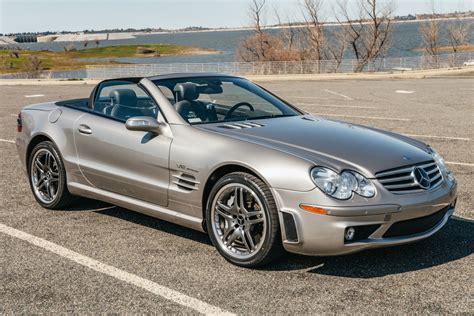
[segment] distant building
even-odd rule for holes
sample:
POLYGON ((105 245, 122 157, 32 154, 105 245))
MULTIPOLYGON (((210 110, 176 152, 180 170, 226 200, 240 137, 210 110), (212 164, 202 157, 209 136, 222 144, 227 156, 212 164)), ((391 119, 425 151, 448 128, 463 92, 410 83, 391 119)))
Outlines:
POLYGON ((37 42, 37 35, 33 34, 20 34, 22 35, 18 35, 14 38, 15 42, 20 43, 30 43, 37 42))

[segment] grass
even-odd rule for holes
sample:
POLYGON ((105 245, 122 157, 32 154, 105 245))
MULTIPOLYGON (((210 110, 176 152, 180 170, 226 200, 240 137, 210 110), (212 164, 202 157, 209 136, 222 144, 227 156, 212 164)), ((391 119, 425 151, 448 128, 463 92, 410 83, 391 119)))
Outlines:
POLYGON ((0 73, 16 73, 28 70, 29 56, 35 56, 41 60, 41 68, 44 70, 72 70, 85 68, 86 65, 105 65, 116 64, 119 62, 109 61, 102 61, 92 62, 78 60, 82 58, 110 58, 133 57, 146 57, 155 56, 155 54, 141 54, 137 53, 137 47, 143 47, 152 50, 158 51, 161 56, 192 54, 196 54, 217 53, 215 51, 208 49, 187 46, 168 44, 155 44, 151 45, 134 45, 112 46, 86 49, 68 52, 64 51, 53 52, 49 51, 32 51, 24 50, 18 51, 19 55, 18 58, 10 55, 11 50, 0 49, 0 73))

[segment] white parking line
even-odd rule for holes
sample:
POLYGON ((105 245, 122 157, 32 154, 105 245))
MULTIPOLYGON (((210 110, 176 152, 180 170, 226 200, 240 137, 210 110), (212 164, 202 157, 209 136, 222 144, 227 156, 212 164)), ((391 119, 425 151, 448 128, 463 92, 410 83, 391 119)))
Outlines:
POLYGON ((354 100, 354 99, 350 97, 336 92, 331 90, 325 89, 324 91, 332 94, 335 95, 342 97, 348 100, 352 100, 350 101, 354 100))
POLYGON ((345 115, 337 114, 317 113, 312 113, 313 115, 338 117, 357 118, 368 119, 379 120, 383 120, 402 121, 411 121, 411 119, 403 118, 396 118, 382 117, 362 116, 345 115))
POLYGON ((42 94, 36 94, 34 95, 25 95, 26 98, 31 98, 44 97, 44 95, 42 94))
POLYGON ((0 232, 10 236, 27 242, 31 244, 51 252, 55 254, 98 272, 112 277, 143 289, 178 304, 204 314, 222 314, 233 315, 225 310, 179 292, 158 284, 149 280, 127 272, 78 253, 43 239, 5 225, 0 223, 0 232))
POLYGON ((394 91, 399 94, 411 94, 415 93, 415 91, 399 90, 394 91))
POLYGON ((15 144, 15 141, 12 140, 0 139, 0 142, 11 143, 11 144, 15 144))
POLYGON ((470 138, 456 137, 443 136, 427 135, 408 134, 402 134, 409 137, 428 138, 442 139, 453 140, 471 141, 471 139, 470 138))
POLYGON ((308 106, 325 107, 344 108, 364 109, 378 109, 377 107, 363 106, 354 106, 338 105, 324 104, 320 104, 302 103, 298 102, 297 104, 303 106, 308 106))
POLYGON ((452 162, 446 161, 446 164, 454 165, 465 166, 474 167, 474 163, 466 163, 456 162, 452 162))

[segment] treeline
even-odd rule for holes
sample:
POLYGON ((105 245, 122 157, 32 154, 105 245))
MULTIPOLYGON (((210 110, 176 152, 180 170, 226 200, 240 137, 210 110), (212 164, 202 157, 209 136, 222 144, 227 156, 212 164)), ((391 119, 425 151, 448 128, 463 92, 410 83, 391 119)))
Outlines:
MULTIPOLYGON (((352 1, 350 6, 348 0, 300 0, 300 17, 304 22, 298 26, 288 18, 284 22, 277 10, 270 10, 267 0, 250 0, 249 11, 254 31, 252 35, 243 39, 240 44, 237 53, 237 57, 240 61, 251 62, 284 61, 319 61, 330 60, 337 66, 333 69, 337 72, 345 57, 350 55, 355 61, 354 70, 359 73, 370 63, 386 55, 392 44, 393 25, 395 21, 394 12, 396 4, 394 0, 362 0, 352 1), (277 19, 280 25, 285 25, 279 33, 270 32, 264 25, 264 21, 271 15, 277 19), (332 13, 336 22, 327 22, 328 4, 333 4, 332 13)), ((439 55, 441 45, 440 30, 443 26, 448 28, 448 39, 454 53, 462 45, 466 43, 471 24, 461 20, 452 22, 447 26, 437 19, 420 22, 420 29, 426 54, 435 57, 439 55)), ((436 15, 434 0, 431 7, 432 15, 436 15)))
POLYGON ((0 36, 11 36, 9 37, 17 36, 34 35, 38 36, 57 35, 73 34, 82 33, 87 34, 110 33, 120 33, 153 32, 170 32, 197 31, 203 31, 212 30, 209 28, 198 26, 190 26, 185 28, 177 29, 165 29, 160 27, 158 28, 140 28, 142 29, 128 28, 124 29, 124 28, 109 29, 99 30, 92 30, 87 29, 82 31, 64 31, 56 32, 52 31, 36 32, 30 32, 14 33, 4 34, 0 33, 0 36))

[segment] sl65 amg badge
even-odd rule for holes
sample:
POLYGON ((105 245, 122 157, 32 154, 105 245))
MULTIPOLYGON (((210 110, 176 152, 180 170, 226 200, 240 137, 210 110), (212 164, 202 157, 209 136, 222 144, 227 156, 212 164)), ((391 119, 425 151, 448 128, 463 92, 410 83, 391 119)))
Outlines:
POLYGON ((194 169, 189 168, 182 164, 177 163, 177 168, 182 170, 189 171, 193 172, 198 173, 198 171, 194 169))

